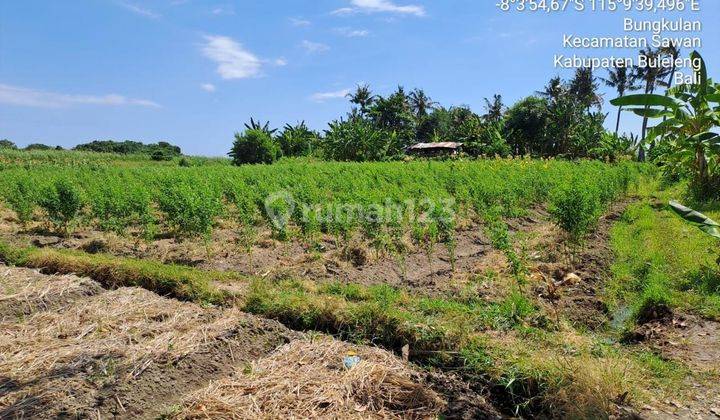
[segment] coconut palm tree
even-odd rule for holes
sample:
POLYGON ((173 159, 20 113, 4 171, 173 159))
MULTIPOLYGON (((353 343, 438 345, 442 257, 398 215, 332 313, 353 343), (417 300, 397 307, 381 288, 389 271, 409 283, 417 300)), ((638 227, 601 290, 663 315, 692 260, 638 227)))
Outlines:
MULTIPOLYGON (((605 85, 616 90, 618 97, 623 97, 626 92, 633 91, 641 88, 635 84, 635 78, 633 73, 629 72, 627 67, 623 66, 608 70, 608 78, 601 78, 605 85)), ((619 106, 618 108, 615 132, 616 137, 618 135, 622 110, 622 106, 619 106)))
MULTIPOLYGON (((669 69, 655 64, 661 58, 662 54, 660 50, 653 50, 651 47, 646 50, 641 50, 639 54, 647 57, 646 64, 643 66, 635 66, 633 74, 636 80, 644 82, 644 94, 653 94, 662 79, 667 76, 669 69)), ((643 142, 646 138, 648 125, 648 118, 646 115, 643 119, 641 138, 643 142)))
POLYGON ((365 115, 367 113, 368 107, 372 105, 375 102, 376 96, 372 94, 372 92, 367 84, 362 85, 357 85, 355 92, 347 94, 347 97, 350 98, 350 102, 354 104, 359 106, 361 115, 365 115))
POLYGON ((672 64, 670 69, 668 72, 668 80, 659 82, 660 85, 667 88, 671 88, 673 83, 674 75, 677 69, 677 60, 681 54, 681 49, 674 44, 670 45, 659 49, 659 53, 672 59, 672 64))
POLYGON ((409 101, 413 111, 418 119, 420 119, 428 115, 428 110, 433 110, 438 103, 433 101, 425 94, 424 90, 420 89, 414 89, 408 96, 409 101))
POLYGON ((498 122, 501 120, 505 110, 505 107, 502 101, 502 96, 496 93, 493 97, 492 101, 487 98, 484 98, 485 104, 486 113, 483 117, 486 121, 491 122, 498 122))

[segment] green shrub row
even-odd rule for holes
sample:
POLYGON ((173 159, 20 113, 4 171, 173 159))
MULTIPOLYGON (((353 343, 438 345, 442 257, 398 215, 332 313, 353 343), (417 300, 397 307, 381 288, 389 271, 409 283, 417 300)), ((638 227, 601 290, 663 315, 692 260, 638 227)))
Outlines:
POLYGON ((446 217, 460 211, 478 215, 493 214, 514 216, 535 205, 553 200, 564 213, 559 215, 569 229, 584 229, 583 223, 577 224, 577 214, 597 214, 588 205, 596 202, 605 203, 622 193, 637 176, 642 167, 631 163, 612 165, 591 161, 581 162, 500 159, 468 162, 354 163, 328 163, 291 160, 283 164, 236 167, 215 165, 188 168, 149 165, 132 167, 57 167, 11 168, 3 170, 0 179, 0 200, 25 223, 35 219, 48 222, 60 233, 78 225, 94 225, 103 230, 146 235, 160 229, 177 235, 209 236, 219 217, 231 218, 243 225, 269 224, 282 238, 297 230, 306 235, 321 232, 344 236, 360 230, 373 237, 396 230, 410 231, 419 223, 436 223, 445 242, 452 242, 452 221, 446 217), (272 224, 272 214, 288 215, 288 224, 272 224), (365 213, 346 212, 348 205, 365 213), (280 198, 268 201, 268 197, 280 198))

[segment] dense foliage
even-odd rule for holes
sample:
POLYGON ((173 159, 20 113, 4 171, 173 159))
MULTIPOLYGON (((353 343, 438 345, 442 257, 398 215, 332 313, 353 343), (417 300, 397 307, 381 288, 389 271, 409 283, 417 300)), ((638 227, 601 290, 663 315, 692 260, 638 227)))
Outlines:
POLYGON ((451 244, 453 227, 447 216, 459 212, 481 215, 485 218, 519 214, 534 204, 545 202, 572 184, 579 196, 602 191, 596 205, 603 205, 626 188, 637 175, 637 167, 631 164, 609 165, 596 162, 573 163, 560 161, 499 159, 494 160, 459 162, 360 163, 318 163, 307 160, 289 161, 271 166, 258 165, 235 168, 218 163, 193 168, 150 163, 124 166, 86 164, 79 166, 55 165, 36 165, 29 169, 22 165, 13 165, 1 170, 0 195, 5 206, 13 210, 22 222, 47 221, 61 234, 77 224, 91 225, 103 230, 144 237, 158 231, 181 236, 208 236, 219 218, 231 219, 241 226, 253 226, 262 223, 272 227, 282 238, 291 235, 311 235, 322 232, 345 236, 360 230, 370 237, 379 238, 399 232, 418 232, 417 238, 432 237, 451 244), (269 209, 288 210, 289 223, 277 227, 269 209), (400 210, 401 217, 368 218, 369 212, 383 212, 388 207, 388 212, 400 210), (288 200, 270 203, 265 200, 279 193, 288 200))
MULTIPOLYGON (((74 150, 106 153, 125 154, 145 154, 157 157, 161 156, 170 158, 182 155, 180 147, 162 141, 155 144, 145 144, 135 141, 123 141, 121 142, 108 140, 106 141, 93 141, 89 143, 81 144, 77 145, 74 150)), ((154 160, 166 160, 157 158, 154 160)))
POLYGON ((286 125, 278 135, 267 122, 262 125, 251 119, 244 133, 237 135, 232 154, 235 163, 272 163, 276 155, 291 157, 312 155, 324 159, 340 161, 383 161, 403 157, 408 146, 421 142, 461 142, 464 155, 472 157, 489 156, 529 156, 542 157, 559 156, 571 158, 589 157, 612 160, 631 155, 633 149, 624 146, 624 141, 607 142, 606 132, 604 128, 605 114, 601 112, 601 101, 598 93, 599 83, 591 69, 579 69, 572 80, 552 79, 544 89, 535 95, 524 99, 508 109, 499 94, 485 100, 485 113, 478 114, 466 106, 444 107, 432 100, 421 88, 408 92, 401 86, 387 96, 375 95, 366 84, 359 87, 347 97, 353 106, 347 115, 331 122, 322 134, 314 132, 301 123, 295 126, 286 125), (250 130, 260 130, 268 135, 261 140, 245 138, 250 130), (238 157, 236 147, 255 142, 244 150, 248 158, 238 157), (279 149, 280 153, 276 154, 272 149, 279 149), (616 144, 622 148, 612 149, 616 144))
POLYGON ((0 139, 0 149, 17 149, 17 147, 14 142, 11 141, 6 139, 2 139, 1 141, 0 139))
POLYGON ((248 129, 241 134, 236 133, 232 149, 229 154, 232 159, 234 164, 238 165, 245 164, 272 163, 279 157, 279 146, 271 136, 271 134, 261 129, 248 129))
POLYGON ((627 109, 643 117, 645 121, 653 119, 662 120, 649 130, 642 146, 649 145, 651 153, 656 160, 664 165, 666 172, 674 178, 685 175, 689 176, 694 194, 698 199, 717 198, 720 184, 720 162, 718 158, 720 135, 720 85, 708 77, 704 59, 695 51, 691 56, 694 64, 694 78, 697 83, 680 85, 668 89, 665 95, 646 94, 622 96, 612 101, 616 106, 634 107, 627 109))

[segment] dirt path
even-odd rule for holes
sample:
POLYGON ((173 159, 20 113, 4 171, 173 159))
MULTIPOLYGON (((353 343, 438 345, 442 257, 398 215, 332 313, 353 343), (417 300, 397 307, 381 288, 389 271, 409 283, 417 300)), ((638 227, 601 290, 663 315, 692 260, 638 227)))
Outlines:
POLYGON ((640 327, 635 332, 636 338, 642 340, 640 344, 666 359, 684 363, 693 373, 693 379, 686 381, 677 398, 658 399, 643 407, 642 413, 649 418, 666 419, 688 418, 697 419, 720 419, 720 352, 720 323, 713 321, 703 320, 696 317, 676 315, 670 318, 651 322, 640 327))

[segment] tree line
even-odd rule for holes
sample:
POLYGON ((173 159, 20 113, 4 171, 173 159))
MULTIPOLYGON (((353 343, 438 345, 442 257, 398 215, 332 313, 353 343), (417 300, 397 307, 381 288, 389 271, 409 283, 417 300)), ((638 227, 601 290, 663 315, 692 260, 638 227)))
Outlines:
MULTIPOLYGON (((143 154, 148 155, 154 160, 170 160, 176 157, 182 156, 182 151, 180 147, 163 141, 157 143, 147 144, 136 141, 122 141, 105 140, 101 141, 94 141, 77 145, 72 150, 79 151, 105 153, 120 154, 126 155, 133 154, 143 154)), ((40 143, 33 143, 22 149, 26 151, 65 150, 60 146, 51 146, 40 143)), ((7 139, 0 140, 0 149, 5 149, 20 150, 15 143, 7 139)))

